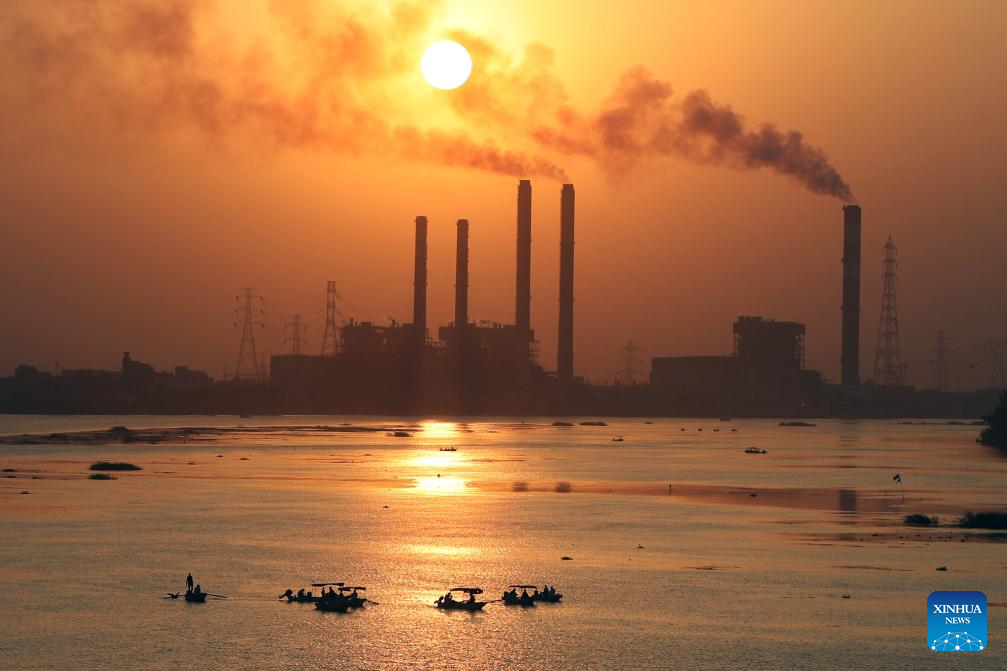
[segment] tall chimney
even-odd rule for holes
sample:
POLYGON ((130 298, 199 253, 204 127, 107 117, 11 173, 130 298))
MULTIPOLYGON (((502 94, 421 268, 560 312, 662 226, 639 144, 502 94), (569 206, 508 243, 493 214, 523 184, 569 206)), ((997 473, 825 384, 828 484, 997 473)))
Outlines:
POLYGON ((557 372, 558 378, 563 381, 573 381, 573 314, 574 292, 574 233, 575 211, 575 192, 572 184, 563 184, 561 195, 561 223, 559 313, 557 372))
POLYGON ((457 224, 456 277, 455 314, 454 323, 457 337, 461 339, 468 322, 468 247, 469 224, 468 219, 458 219, 457 224))
POLYGON ((427 217, 418 215, 415 219, 415 240, 413 324, 418 342, 417 346, 422 348, 425 344, 426 338, 426 319, 427 279, 427 217))
POLYGON ((532 188, 530 180, 520 180, 517 195, 517 237, 515 326, 524 333, 530 333, 531 268, 531 210, 532 188))
POLYGON ((843 386, 859 386, 859 348, 861 245, 861 208, 856 205, 844 205, 844 214, 843 291, 842 302, 842 341, 841 364, 841 382, 843 386))

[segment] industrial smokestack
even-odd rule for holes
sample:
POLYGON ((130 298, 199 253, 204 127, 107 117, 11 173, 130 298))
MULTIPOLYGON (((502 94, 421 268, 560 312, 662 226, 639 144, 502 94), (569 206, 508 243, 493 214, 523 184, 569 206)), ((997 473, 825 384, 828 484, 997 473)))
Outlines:
POLYGON ((413 323, 419 348, 424 345, 426 340, 427 256, 427 216, 417 216, 415 220, 415 242, 413 323))
POLYGON ((574 233, 575 211, 575 192, 572 184, 563 184, 561 195, 561 229, 560 252, 559 335, 557 365, 557 377, 563 381, 573 381, 573 313, 574 291, 574 233))
POLYGON ((515 324, 520 331, 530 334, 531 328, 530 322, 531 278, 531 210, 532 188, 530 180, 520 180, 517 195, 517 235, 516 272, 516 305, 515 324))
POLYGON ((841 364, 841 382, 843 386, 859 386, 859 342, 861 243, 861 208, 856 205, 844 205, 844 214, 843 291, 842 304, 842 341, 841 364))
POLYGON ((454 324, 458 338, 461 339, 468 322, 468 247, 469 224, 468 219, 458 219, 457 224, 456 277, 455 316, 454 324))

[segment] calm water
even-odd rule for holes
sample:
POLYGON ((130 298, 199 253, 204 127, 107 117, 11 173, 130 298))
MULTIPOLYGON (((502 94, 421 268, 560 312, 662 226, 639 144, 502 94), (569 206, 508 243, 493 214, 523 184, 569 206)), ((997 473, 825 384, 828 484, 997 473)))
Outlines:
MULTIPOLYGON (((769 668, 1004 668, 1007 664, 1007 607, 991 607, 988 650, 971 654, 933 653, 926 648, 926 596, 935 589, 983 590, 992 604, 1007 604, 1007 546, 948 528, 920 532, 900 524, 906 512, 926 512, 950 521, 964 510, 1007 509, 1007 458, 974 443, 976 427, 899 425, 894 422, 819 421, 816 428, 782 428, 769 421, 611 420, 608 427, 551 427, 550 420, 424 422, 412 437, 278 431, 197 442, 150 445, 0 446, 0 466, 17 470, 0 481, 0 668, 230 668, 493 669, 502 667, 564 669, 769 668), (445 589, 463 584, 483 587, 495 599, 505 585, 555 583, 566 596, 563 603, 522 610, 492 603, 480 614, 438 611, 429 605, 445 589), (376 605, 344 615, 279 602, 276 595, 317 580, 345 580, 368 586, 376 605), (206 590, 229 597, 199 606, 163 599, 164 593, 181 589, 189 569, 206 590), (87 481, 87 466, 96 459, 131 461, 145 470, 111 481, 87 481), (748 445, 766 448, 766 455, 745 455, 748 445), (901 472, 906 501, 891 478, 901 472)), ((100 429, 119 424, 135 427, 409 424, 413 420, 333 417, 0 417, 0 434, 100 429)))

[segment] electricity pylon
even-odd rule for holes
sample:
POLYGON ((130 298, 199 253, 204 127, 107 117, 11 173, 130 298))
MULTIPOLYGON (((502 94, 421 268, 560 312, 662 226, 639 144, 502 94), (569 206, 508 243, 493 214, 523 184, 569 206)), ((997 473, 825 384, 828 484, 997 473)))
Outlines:
POLYGON ((287 324, 284 329, 284 333, 290 333, 289 337, 285 337, 284 344, 291 343, 291 355, 301 355, 301 345, 307 342, 306 338, 302 336, 302 329, 306 331, 306 324, 303 323, 301 315, 297 314, 292 316, 292 321, 287 324))
POLYGON ((884 253, 883 272, 883 293, 874 367, 874 379, 876 383, 884 385, 902 385, 904 381, 904 367, 901 356, 896 296, 897 249, 890 234, 883 248, 884 253))
MULTIPOLYGON (((250 287, 243 287, 235 298, 239 305, 235 310, 235 315, 241 315, 242 333, 237 365, 235 371, 234 380, 261 380, 261 372, 257 356, 254 335, 254 326, 265 327, 262 320, 263 311, 256 305, 256 301, 262 302, 262 297, 254 293, 254 289, 250 287)), ((234 322, 236 328, 239 322, 234 322)))
POLYGON ((337 306, 337 300, 343 298, 337 290, 335 281, 327 281, 326 304, 326 324, 321 347, 321 354, 331 356, 336 354, 338 350, 338 330, 337 317, 343 315, 337 306))

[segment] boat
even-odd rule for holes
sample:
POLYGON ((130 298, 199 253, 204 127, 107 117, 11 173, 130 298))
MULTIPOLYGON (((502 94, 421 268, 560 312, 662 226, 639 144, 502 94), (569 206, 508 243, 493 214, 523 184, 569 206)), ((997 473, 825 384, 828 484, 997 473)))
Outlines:
POLYGON ((617 436, 612 438, 613 443, 614 442, 624 442, 624 440, 625 440, 623 436, 617 436))
POLYGON ((458 449, 452 446, 448 446, 450 447, 443 447, 439 448, 439 451, 444 452, 456 452, 457 450, 458 449))
POLYGON ((551 426, 558 427, 570 427, 574 426, 574 424, 570 422, 562 421, 556 421, 551 424, 551 426))
POLYGON ((536 602, 555 603, 559 603, 563 597, 563 594, 555 591, 555 587, 548 591, 544 589, 531 596, 536 602))
POLYGON ((603 421, 583 421, 579 423, 582 426, 597 426, 602 427, 607 426, 607 423, 603 421))
POLYGON ((187 591, 184 595, 184 601, 191 603, 205 603, 208 595, 206 592, 187 591))
POLYGON ((362 587, 353 587, 347 588, 343 582, 338 582, 334 583, 313 583, 312 586, 323 586, 323 593, 314 601, 315 607, 318 611, 344 613, 352 607, 359 607, 364 602, 356 597, 352 597, 346 592, 351 592, 358 589, 366 589, 362 587), (324 586, 329 586, 329 592, 324 592, 324 586), (337 592, 333 587, 338 588, 337 592))
POLYGON ((488 602, 475 600, 474 596, 483 593, 481 588, 461 587, 450 589, 446 596, 451 598, 440 597, 434 604, 438 609, 447 610, 464 610, 472 612, 482 610, 488 602), (469 600, 455 600, 450 594, 454 592, 460 592, 469 595, 469 600))
POLYGON ((755 447, 749 447, 744 450, 745 453, 752 454, 763 454, 767 453, 767 450, 761 448, 755 447))
POLYGON ((286 599, 288 603, 315 603, 319 601, 325 593, 325 587, 336 587, 340 588, 345 584, 342 582, 318 582, 311 583, 310 587, 319 587, 323 589, 316 595, 312 590, 306 590, 302 589, 295 593, 292 589, 288 589, 277 598, 281 600, 286 599))
POLYGON ((390 437, 412 437, 412 433, 404 430, 396 430, 394 431, 389 431, 386 435, 390 437))
POLYGON ((531 607, 535 606, 535 598, 538 594, 536 585, 509 585, 508 587, 515 592, 505 591, 502 596, 502 600, 505 605, 515 605, 525 607, 531 607), (519 589, 523 590, 522 594, 518 595, 515 591, 519 589), (535 594, 529 594, 527 590, 535 590, 535 594))
POLYGON ((349 603, 349 608, 358 608, 363 607, 368 598, 362 597, 355 595, 356 592, 365 591, 367 588, 363 586, 342 586, 338 588, 340 595, 347 599, 349 603))
POLYGON ((345 613, 350 607, 349 600, 340 594, 330 597, 328 594, 315 602, 315 608, 320 611, 327 612, 332 612, 345 613))

